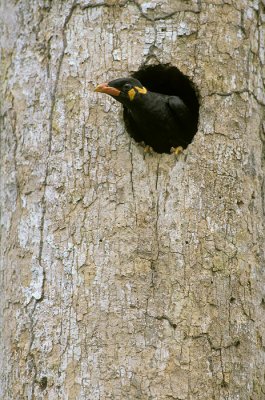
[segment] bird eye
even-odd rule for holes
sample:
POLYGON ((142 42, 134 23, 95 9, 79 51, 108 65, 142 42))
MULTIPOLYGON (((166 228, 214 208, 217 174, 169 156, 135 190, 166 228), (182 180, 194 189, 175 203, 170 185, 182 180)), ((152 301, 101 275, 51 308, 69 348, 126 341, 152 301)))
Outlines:
POLYGON ((132 87, 132 85, 128 83, 124 85, 123 88, 125 91, 129 91, 132 87))

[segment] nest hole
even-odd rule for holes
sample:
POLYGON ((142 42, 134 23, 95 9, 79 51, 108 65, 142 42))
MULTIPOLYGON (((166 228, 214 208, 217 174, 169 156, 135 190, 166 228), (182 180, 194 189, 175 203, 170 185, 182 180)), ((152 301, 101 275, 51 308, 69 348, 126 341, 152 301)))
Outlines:
MULTIPOLYGON (((141 67, 138 71, 132 73, 132 76, 137 79, 150 91, 172 96, 178 96, 186 105, 189 108, 192 118, 189 131, 183 132, 185 139, 186 145, 181 147, 186 148, 192 141, 197 131, 199 116, 199 106, 198 93, 193 83, 189 77, 185 75, 176 67, 169 64, 159 64, 157 65, 150 65, 141 67)), ((155 149, 159 153, 163 153, 163 149, 155 149)), ((126 113, 124 113, 124 121, 126 117, 126 113)), ((145 143, 146 145, 150 145, 150 143, 145 143)))

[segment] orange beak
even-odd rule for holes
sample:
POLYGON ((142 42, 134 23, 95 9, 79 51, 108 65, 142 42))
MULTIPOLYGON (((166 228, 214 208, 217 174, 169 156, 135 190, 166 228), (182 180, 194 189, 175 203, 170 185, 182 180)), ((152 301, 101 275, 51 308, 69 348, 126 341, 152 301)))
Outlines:
POLYGON ((121 91, 113 87, 108 86, 108 84, 106 83, 102 83, 95 88, 95 92, 105 93, 114 96, 119 96, 121 91))

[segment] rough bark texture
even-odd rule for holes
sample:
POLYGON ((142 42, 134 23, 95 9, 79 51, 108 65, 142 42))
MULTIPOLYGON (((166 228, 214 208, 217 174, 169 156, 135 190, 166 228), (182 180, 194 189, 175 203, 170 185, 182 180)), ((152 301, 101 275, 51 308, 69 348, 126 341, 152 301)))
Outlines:
POLYGON ((101 399, 261 400, 265 398, 265 347, 264 248, 263 159, 264 133, 262 126, 265 100, 264 91, 264 2, 248 0, 189 1, 171 0, 145 2, 141 0, 107 1, 2 1, 0 14, 2 43, 1 76, 1 184, 2 209, 0 391, 1 399, 101 399), (178 161, 171 155, 143 155, 143 149, 129 138, 124 129, 121 106, 110 98, 93 92, 96 83, 127 75, 142 63, 170 62, 192 78, 200 92, 200 126, 195 139, 178 161))

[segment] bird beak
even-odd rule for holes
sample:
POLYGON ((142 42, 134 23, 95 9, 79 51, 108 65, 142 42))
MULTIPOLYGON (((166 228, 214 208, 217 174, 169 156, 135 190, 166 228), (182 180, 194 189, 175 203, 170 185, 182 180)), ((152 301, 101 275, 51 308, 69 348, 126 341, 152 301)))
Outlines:
POLYGON ((105 93, 114 96, 119 96, 121 91, 113 87, 108 86, 108 84, 107 83, 103 83, 101 84, 100 84, 95 88, 95 92, 105 93))

